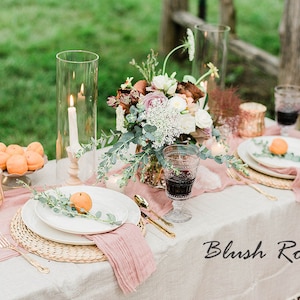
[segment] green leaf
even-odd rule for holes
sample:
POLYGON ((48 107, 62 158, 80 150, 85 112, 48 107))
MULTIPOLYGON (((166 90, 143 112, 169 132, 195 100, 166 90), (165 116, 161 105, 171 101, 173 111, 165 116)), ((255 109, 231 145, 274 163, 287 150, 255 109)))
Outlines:
POLYGON ((149 132, 146 132, 144 136, 145 136, 146 139, 153 141, 155 141, 155 136, 149 132))
POLYGON ((196 78, 190 75, 184 75, 183 80, 183 82, 190 82, 194 84, 195 84, 197 80, 196 79, 196 78))
POLYGON ((151 133, 151 132, 155 132, 157 129, 157 127, 156 126, 147 124, 147 125, 144 126, 144 131, 151 133))

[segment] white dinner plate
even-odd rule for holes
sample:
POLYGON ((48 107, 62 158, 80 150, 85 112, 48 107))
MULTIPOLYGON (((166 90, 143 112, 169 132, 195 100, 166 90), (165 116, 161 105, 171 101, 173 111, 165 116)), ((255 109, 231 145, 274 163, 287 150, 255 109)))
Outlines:
MULTIPOLYGON (((99 221, 78 217, 71 218, 55 212, 46 205, 44 205, 38 200, 35 207, 35 211, 42 221, 54 228, 66 232, 76 234, 93 234, 109 232, 121 226, 128 218, 128 210, 123 200, 126 196, 120 193, 105 188, 86 186, 67 186, 58 188, 58 190, 67 196, 77 192, 85 192, 89 194, 92 199, 93 206, 90 211, 93 215, 98 211, 102 211, 102 219, 106 219, 106 214, 112 214, 116 217, 116 221, 120 221, 120 225, 107 223, 99 221)), ((53 189, 45 192, 53 193, 53 189)))
POLYGON ((294 175, 282 174, 278 173, 267 168, 260 164, 256 161, 248 154, 248 150, 251 142, 251 140, 246 140, 239 145, 237 149, 238 154, 241 159, 251 168, 261 173, 278 178, 289 179, 294 179, 295 177, 294 175))
POLYGON ((38 235, 44 238, 55 242, 73 245, 93 245, 94 243, 93 241, 89 240, 83 236, 64 232, 49 226, 45 223, 36 215, 35 210, 35 206, 37 201, 31 199, 26 202, 21 211, 22 220, 29 229, 38 235))
MULTIPOLYGON (((64 232, 56 229, 50 226, 45 223, 39 218, 35 212, 35 207, 37 200, 30 199, 22 208, 21 213, 22 219, 26 226, 32 231, 42 237, 48 240, 60 243, 68 244, 73 245, 94 245, 94 242, 80 235, 69 233, 64 232)), ((135 203, 135 202, 128 197, 122 199, 127 207, 129 213, 126 222, 131 223, 137 225, 140 219, 140 212, 139 208, 135 203)))
MULTIPOLYGON (((257 156, 254 154, 260 154, 262 151, 262 146, 254 143, 254 140, 260 142, 260 141, 267 142, 269 146, 273 139, 280 137, 278 136, 267 136, 265 137, 261 137, 255 138, 250 140, 248 151, 249 155, 256 161, 261 164, 267 167, 274 168, 284 168, 295 167, 300 168, 300 162, 296 162, 288 159, 282 158, 278 156, 268 157, 257 156)), ((296 155, 300 155, 300 140, 295 138, 285 137, 279 136, 283 139, 287 142, 288 146, 288 153, 293 153, 296 155)))

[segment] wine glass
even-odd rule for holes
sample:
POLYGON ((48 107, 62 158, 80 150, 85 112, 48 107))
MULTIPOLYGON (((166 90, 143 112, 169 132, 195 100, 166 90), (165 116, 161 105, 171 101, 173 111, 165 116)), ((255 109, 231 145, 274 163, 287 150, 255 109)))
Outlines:
POLYGON ((164 217, 169 221, 179 223, 185 222, 191 219, 192 215, 190 211, 184 207, 184 200, 188 199, 191 193, 193 184, 195 180, 200 158, 198 155, 199 151, 197 146, 193 145, 175 144, 168 146, 163 150, 163 154, 165 161, 164 174, 166 185, 166 194, 173 202, 173 209, 164 217))
POLYGON ((275 87, 275 104, 276 120, 278 124, 281 128, 281 136, 287 136, 289 129, 293 127, 296 123, 300 109, 300 86, 290 85, 280 85, 275 87))

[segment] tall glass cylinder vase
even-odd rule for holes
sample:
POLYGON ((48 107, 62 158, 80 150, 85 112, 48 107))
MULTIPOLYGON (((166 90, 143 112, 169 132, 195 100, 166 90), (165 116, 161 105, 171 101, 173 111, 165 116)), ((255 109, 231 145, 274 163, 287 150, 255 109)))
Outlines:
POLYGON ((205 87, 208 92, 217 88, 224 89, 225 85, 226 68, 227 64, 228 44, 228 38, 230 30, 230 27, 228 26, 217 24, 205 24, 201 25, 195 25, 195 57, 193 63, 193 68, 192 73, 195 78, 199 78, 209 70, 207 64, 211 62, 219 69, 219 78, 217 78, 212 74, 207 80, 206 78, 205 87))
POLYGON ((98 86, 98 68, 99 56, 91 52, 80 50, 69 50, 61 52, 56 55, 56 72, 57 80, 56 84, 57 92, 57 130, 56 153, 56 169, 57 183, 63 183, 78 184, 85 181, 95 174, 96 167, 95 150, 93 146, 91 151, 87 152, 77 160, 76 155, 80 150, 82 145, 91 143, 92 138, 96 139, 97 135, 97 108, 98 86), (68 180, 72 177, 74 180, 68 180))

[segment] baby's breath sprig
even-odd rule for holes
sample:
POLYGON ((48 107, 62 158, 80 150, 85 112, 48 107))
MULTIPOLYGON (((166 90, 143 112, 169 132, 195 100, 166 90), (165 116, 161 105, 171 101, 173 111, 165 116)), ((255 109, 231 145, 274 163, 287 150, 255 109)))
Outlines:
POLYGON ((73 218, 78 217, 97 221, 103 223, 114 225, 121 225, 121 221, 117 220, 115 215, 108 213, 106 215, 106 219, 102 218, 102 212, 98 211, 94 214, 86 211, 82 211, 85 213, 79 213, 70 201, 70 196, 66 195, 57 189, 48 190, 47 192, 43 191, 40 192, 35 189, 31 188, 28 184, 18 179, 18 183, 21 183, 23 186, 31 191, 33 195, 33 199, 42 203, 43 205, 47 205, 54 213, 61 214, 65 216, 73 218))

